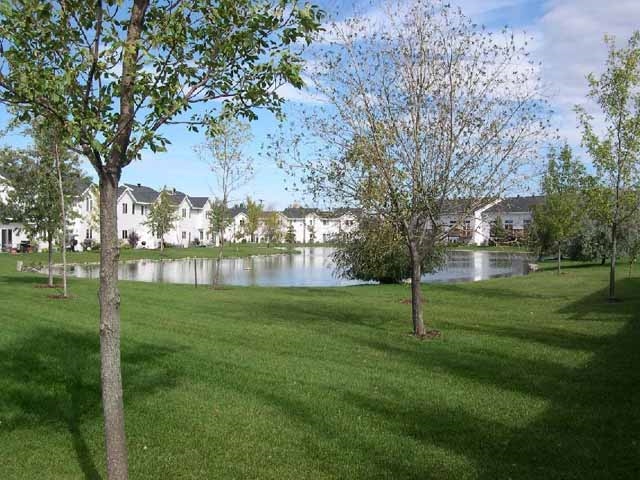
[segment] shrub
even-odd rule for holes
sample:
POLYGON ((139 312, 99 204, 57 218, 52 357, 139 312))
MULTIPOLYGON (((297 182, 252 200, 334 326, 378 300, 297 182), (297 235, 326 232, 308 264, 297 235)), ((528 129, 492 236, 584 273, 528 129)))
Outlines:
MULTIPOLYGON (((336 272, 346 278, 367 281, 377 281, 381 283, 399 283, 411 276, 411 269, 408 248, 401 238, 398 232, 394 230, 392 226, 380 220, 362 218, 357 229, 340 237, 338 245, 333 255, 336 266, 336 272)), ((442 247, 435 247, 433 252, 424 259, 421 272, 426 273, 433 271, 443 263, 444 257, 444 251, 442 247)))
POLYGON ((131 231, 128 236, 127 241, 130 247, 131 248, 135 248, 137 245, 139 241, 139 236, 135 231, 131 231))

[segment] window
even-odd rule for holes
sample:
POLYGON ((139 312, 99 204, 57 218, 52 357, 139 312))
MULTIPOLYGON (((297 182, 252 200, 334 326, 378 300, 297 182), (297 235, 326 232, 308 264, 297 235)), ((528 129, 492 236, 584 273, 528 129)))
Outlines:
POLYGON ((122 206, 122 212, 123 214, 127 214, 128 209, 128 205, 127 203, 123 203, 122 206))
POLYGON ((122 230, 122 239, 128 239, 128 231, 126 230, 122 230))
POLYGON ((143 215, 145 214, 144 207, 144 205, 140 205, 139 207, 140 211, 140 214, 143 215))
POLYGON ((85 238, 88 239, 92 239, 92 229, 88 229, 86 230, 86 234, 85 238))
POLYGON ((203 230, 199 230, 199 239, 202 240, 204 239, 204 234, 203 230))
POLYGON ((327 225, 328 223, 328 221, 326 220, 322 220, 322 225, 327 225))
POLYGON ((514 224, 513 220, 508 219, 504 221, 504 226, 506 230, 513 230, 514 224))
POLYGON ((92 199, 89 197, 86 198, 85 207, 87 212, 91 211, 92 207, 92 199))
POLYGON ((346 226, 352 226, 353 224, 353 220, 346 220, 345 223, 346 226))
POLYGON ((187 214, 186 216, 186 210, 184 207, 182 210, 182 218, 186 218, 187 214))
POLYGON ((136 207, 135 203, 133 204, 132 205, 132 215, 135 215, 136 208, 134 207, 136 207))
POLYGON ((182 231, 182 239, 186 239, 187 235, 187 232, 186 231, 182 231))
POLYGON ((241 219, 239 222, 239 224, 242 228, 245 224, 245 223, 244 219, 241 219))
POLYGON ((531 219, 524 219, 523 221, 523 225, 524 229, 529 229, 531 225, 531 219))

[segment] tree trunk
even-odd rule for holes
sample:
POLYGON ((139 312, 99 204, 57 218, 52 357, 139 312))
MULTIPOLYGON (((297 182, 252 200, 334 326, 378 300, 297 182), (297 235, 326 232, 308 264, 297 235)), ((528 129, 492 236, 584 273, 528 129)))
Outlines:
POLYGON ((615 293, 616 271, 617 242, 617 223, 615 220, 612 225, 612 243, 611 254, 610 267, 609 290, 609 295, 608 299, 610 303, 615 301, 615 293))
POLYGON ((558 252, 557 265, 557 272, 559 276, 561 273, 561 245, 558 241, 558 249, 557 254, 558 252))
POLYGON ((52 257, 53 253, 52 251, 53 249, 53 240, 52 236, 49 232, 47 235, 48 251, 48 285, 49 287, 53 287, 52 257))
POLYGON ((61 163, 57 144, 55 144, 55 156, 60 198, 61 211, 62 233, 61 241, 63 270, 62 274, 63 284, 63 297, 68 297, 67 282, 66 250, 66 217, 64 193, 61 168, 61 163))
POLYGON ((219 281, 220 269, 220 265, 223 258, 223 254, 224 242, 222 234, 220 238, 220 243, 218 256, 216 262, 216 266, 214 275, 213 284, 212 288, 215 289, 217 286, 219 281))
POLYGON ((100 212, 101 218, 100 235, 101 241, 100 260, 100 289, 99 293, 100 309, 101 383, 105 431, 107 466, 108 480, 123 480, 128 478, 127 452, 124 423, 123 394, 120 359, 120 297, 117 284, 119 251, 117 231, 117 188, 119 175, 103 172, 100 179, 100 212))
POLYGON ((410 257, 412 273, 411 282, 411 289, 412 299, 411 297, 412 312, 413 334, 418 337, 423 337, 426 333, 423 317, 421 282, 421 263, 417 248, 414 243, 410 247, 410 257))

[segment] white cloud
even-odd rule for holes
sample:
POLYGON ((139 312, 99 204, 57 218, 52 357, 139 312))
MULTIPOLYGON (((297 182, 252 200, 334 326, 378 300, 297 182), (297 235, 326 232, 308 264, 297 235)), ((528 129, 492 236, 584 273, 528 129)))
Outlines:
POLYGON ((327 103, 327 99, 324 95, 309 88, 308 85, 314 85, 312 80, 305 79, 306 86, 301 89, 298 89, 289 84, 281 85, 276 91, 278 95, 288 101, 307 104, 322 104, 327 103))
POLYGON ((543 62, 543 79, 548 86, 558 109, 561 134, 574 144, 580 144, 580 136, 575 115, 572 110, 575 104, 587 104, 586 96, 588 89, 586 75, 592 72, 597 75, 604 70, 607 53, 603 40, 605 34, 615 36, 620 47, 624 44, 634 30, 640 27, 640 0, 615 0, 611 1, 593 0, 551 0, 546 3, 545 13, 534 27, 541 32, 542 43, 537 53, 543 62))

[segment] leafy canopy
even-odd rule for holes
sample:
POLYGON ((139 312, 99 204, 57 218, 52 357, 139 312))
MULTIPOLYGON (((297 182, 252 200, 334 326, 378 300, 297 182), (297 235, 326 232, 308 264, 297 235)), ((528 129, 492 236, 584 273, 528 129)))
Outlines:
POLYGON ((282 103, 276 88, 286 83, 302 87, 300 51, 319 28, 323 12, 316 7, 293 0, 166 0, 125 2, 121 0, 48 2, 26 0, 0 3, 0 99, 19 108, 24 121, 44 112, 57 118, 68 130, 73 144, 89 158, 99 173, 105 166, 104 157, 114 155, 113 145, 118 145, 118 161, 108 166, 117 171, 141 155, 142 149, 163 150, 169 141, 157 131, 161 126, 173 122, 182 122, 195 129, 200 125, 213 126, 220 114, 256 118, 254 107, 264 107, 278 112, 282 103), (136 15, 144 16, 139 35, 129 35, 136 15), (214 107, 188 112, 197 104, 214 107))

